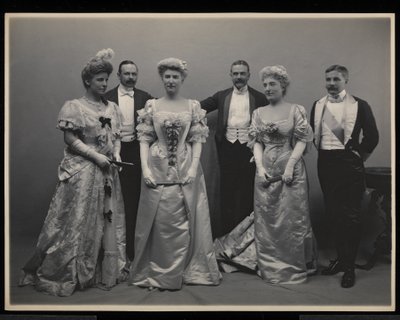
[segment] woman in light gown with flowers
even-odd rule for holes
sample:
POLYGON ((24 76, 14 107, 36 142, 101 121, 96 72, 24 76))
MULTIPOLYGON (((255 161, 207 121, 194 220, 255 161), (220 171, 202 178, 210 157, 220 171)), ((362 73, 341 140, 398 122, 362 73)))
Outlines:
POLYGON ((139 111, 139 119, 137 129, 140 149, 143 177, 135 234, 135 257, 131 267, 130 283, 150 290, 157 289, 179 290, 183 284, 219 285, 221 278, 213 248, 208 203, 203 172, 199 162, 202 146, 208 135, 205 114, 198 101, 183 98, 179 94, 180 88, 187 74, 186 62, 175 58, 168 58, 159 62, 158 71, 164 85, 166 95, 162 98, 149 100, 143 109, 139 111))
POLYGON ((64 156, 58 169, 59 180, 33 256, 23 268, 20 285, 34 285, 37 290, 48 294, 60 296, 70 296, 75 290, 95 286, 107 291, 127 277, 125 250, 125 214, 117 168, 111 164, 111 160, 121 161, 120 154, 120 137, 121 115, 117 105, 103 98, 107 85, 108 78, 113 69, 110 60, 114 54, 111 48, 99 51, 83 68, 81 76, 86 92, 82 98, 66 101, 59 114, 57 128, 63 131, 66 145, 64 156))
POLYGON ((304 282, 309 274, 316 273, 316 248, 310 221, 308 194, 308 185, 306 169, 302 156, 307 146, 311 146, 313 138, 312 130, 307 120, 306 112, 303 106, 287 102, 283 99, 290 81, 286 69, 282 66, 267 66, 260 71, 261 80, 265 89, 266 96, 270 104, 264 107, 260 107, 253 112, 249 135, 250 140, 248 145, 253 151, 257 170, 255 179, 254 212, 241 223, 229 234, 215 241, 216 249, 221 260, 221 266, 228 272, 234 271, 241 267, 255 271, 266 281, 270 283, 292 284, 304 282))

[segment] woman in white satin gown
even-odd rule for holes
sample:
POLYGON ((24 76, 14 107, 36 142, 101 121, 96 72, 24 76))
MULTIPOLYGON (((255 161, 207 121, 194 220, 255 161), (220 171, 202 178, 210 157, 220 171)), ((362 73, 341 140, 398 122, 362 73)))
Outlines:
POLYGON ((260 73, 269 105, 257 109, 253 112, 251 125, 249 131, 249 141, 248 145, 253 151, 257 169, 254 192, 254 212, 235 228, 231 233, 215 241, 216 250, 221 258, 221 266, 226 272, 236 271, 237 267, 255 271, 267 282, 275 284, 296 284, 306 281, 308 276, 316 272, 317 253, 315 241, 311 225, 308 196, 308 181, 306 169, 302 156, 307 146, 311 146, 313 138, 312 130, 307 120, 305 108, 300 105, 287 102, 283 99, 290 81, 286 69, 282 66, 269 66, 262 69, 260 73), (277 178, 275 182, 269 183, 268 178, 277 178))
POLYGON ((179 290, 183 284, 219 285, 221 278, 213 248, 208 203, 203 172, 199 162, 202 146, 208 135, 205 114, 198 101, 183 98, 179 94, 179 90, 187 74, 186 62, 175 58, 167 58, 158 63, 158 70, 165 88, 166 95, 159 99, 148 100, 144 109, 138 111, 139 119, 137 128, 141 157, 143 175, 135 235, 135 257, 130 270, 130 283, 151 290, 155 288, 173 290, 179 290))

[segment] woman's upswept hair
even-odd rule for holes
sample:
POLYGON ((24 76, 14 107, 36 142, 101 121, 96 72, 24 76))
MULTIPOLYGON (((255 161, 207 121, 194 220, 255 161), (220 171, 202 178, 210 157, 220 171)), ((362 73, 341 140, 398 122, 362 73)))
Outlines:
POLYGON ((86 89, 88 86, 86 81, 90 81, 95 75, 104 72, 106 72, 108 75, 112 73, 113 67, 110 61, 114 55, 114 51, 110 48, 106 49, 102 49, 92 58, 89 61, 82 70, 81 75, 82 81, 86 89))
POLYGON ((157 66, 158 72, 161 77, 162 77, 165 71, 168 70, 173 70, 177 71, 181 73, 183 79, 185 79, 188 73, 186 61, 176 58, 167 58, 160 61, 157 66))
POLYGON ((262 82, 266 77, 271 77, 280 82, 283 92, 284 96, 286 94, 286 90, 290 83, 290 78, 285 67, 281 65, 277 65, 273 66, 267 66, 260 70, 259 75, 262 82))

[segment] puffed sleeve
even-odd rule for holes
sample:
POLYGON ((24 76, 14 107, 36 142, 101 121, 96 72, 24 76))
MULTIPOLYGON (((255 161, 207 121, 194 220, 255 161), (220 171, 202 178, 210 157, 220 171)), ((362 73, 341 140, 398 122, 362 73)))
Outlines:
POLYGON ((257 109, 253 111, 253 112, 251 120, 251 125, 250 123, 248 134, 249 140, 246 146, 253 150, 254 146, 256 142, 262 142, 260 137, 261 133, 261 129, 259 123, 259 114, 258 109, 257 109))
POLYGON ((191 100, 192 108, 192 115, 191 126, 188 134, 187 141, 190 142, 196 142, 205 143, 207 138, 209 134, 209 129, 207 125, 206 110, 202 109, 199 102, 195 100, 191 100))
POLYGON ((154 129, 153 120, 153 107, 154 99, 152 99, 147 101, 144 108, 137 111, 138 113, 138 124, 136 128, 137 132, 137 137, 138 141, 142 142, 146 142, 150 144, 156 140, 156 134, 154 129))
POLYGON ((56 128, 62 130, 77 130, 79 131, 85 128, 85 120, 81 109, 78 103, 73 101, 66 101, 60 111, 58 116, 58 120, 56 128))
POLYGON ((107 102, 112 105, 113 109, 112 126, 112 131, 114 138, 120 138, 121 136, 121 129, 123 118, 122 112, 121 111, 119 107, 114 102, 110 101, 107 102))
POLYGON ((313 131, 307 119, 307 115, 306 111, 304 107, 300 105, 296 105, 295 107, 294 114, 294 120, 293 143, 294 145, 297 141, 301 141, 307 143, 306 149, 305 152, 308 152, 312 146, 313 136, 313 131))

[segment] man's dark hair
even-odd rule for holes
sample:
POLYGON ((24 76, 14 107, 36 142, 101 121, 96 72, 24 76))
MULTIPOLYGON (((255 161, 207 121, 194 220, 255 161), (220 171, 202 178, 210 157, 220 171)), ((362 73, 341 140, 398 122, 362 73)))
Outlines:
POLYGON ((349 73, 347 68, 345 66, 334 64, 336 65, 332 65, 325 70, 325 74, 326 73, 333 71, 336 71, 342 74, 346 81, 348 81, 349 77, 349 73))
POLYGON ((129 60, 125 60, 123 61, 119 64, 118 71, 119 74, 121 71, 121 67, 124 65, 133 64, 136 68, 137 72, 138 71, 138 67, 137 66, 133 61, 129 60))
POLYGON ((236 60, 238 61, 234 61, 231 66, 231 70, 232 72, 232 67, 236 65, 245 65, 247 68, 249 73, 250 73, 250 69, 249 65, 246 61, 242 60, 236 60))

